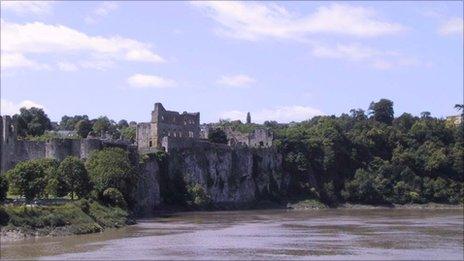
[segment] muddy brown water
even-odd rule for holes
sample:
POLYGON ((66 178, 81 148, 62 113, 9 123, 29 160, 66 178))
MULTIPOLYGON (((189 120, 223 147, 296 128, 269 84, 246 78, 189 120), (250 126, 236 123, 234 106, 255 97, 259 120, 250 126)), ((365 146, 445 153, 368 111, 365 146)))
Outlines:
POLYGON ((383 259, 454 259, 463 260, 463 209, 438 210, 422 209, 333 209, 304 211, 288 210, 268 210, 177 213, 161 217, 138 220, 138 224, 120 229, 110 230, 96 234, 61 237, 48 237, 11 242, 1 242, 1 257, 7 259, 55 259, 59 260, 70 259, 184 259, 234 259, 258 259, 262 260, 303 259, 383 259))

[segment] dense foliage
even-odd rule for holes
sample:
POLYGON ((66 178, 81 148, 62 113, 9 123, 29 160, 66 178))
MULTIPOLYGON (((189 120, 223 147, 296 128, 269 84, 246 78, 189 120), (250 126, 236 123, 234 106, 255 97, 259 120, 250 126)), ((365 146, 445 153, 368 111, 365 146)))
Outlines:
POLYGON ((137 174, 134 170, 129 159, 128 153, 122 149, 118 148, 108 148, 106 149, 92 152, 86 163, 86 167, 95 190, 101 198, 105 190, 109 188, 114 188, 121 192, 126 200, 130 200, 130 194, 137 180, 137 174))
POLYGON ((37 159, 35 160, 24 161, 17 164, 13 169, 9 170, 6 174, 9 184, 9 188, 12 194, 24 196, 26 200, 30 201, 36 198, 45 197, 47 184, 50 176, 54 176, 59 163, 54 160, 48 159, 37 159))
POLYGON ((464 174, 464 153, 463 124, 457 125, 445 120, 431 117, 429 113, 422 113, 421 117, 415 117, 407 113, 393 119, 393 102, 383 99, 370 105, 368 115, 361 109, 351 110, 350 114, 343 114, 339 117, 331 116, 321 116, 299 123, 285 125, 266 123, 268 127, 274 130, 277 138, 276 142, 284 155, 284 167, 292 182, 289 191, 292 195, 316 197, 325 202, 334 204, 345 201, 376 204, 383 203, 438 202, 451 203, 462 202, 464 174))
POLYGON ((129 123, 123 119, 117 123, 105 116, 90 120, 87 115, 63 116, 58 125, 52 126, 51 121, 41 108, 33 107, 29 109, 25 108, 21 108, 19 114, 13 115, 13 121, 17 129, 18 135, 22 138, 26 138, 30 140, 43 141, 55 138, 59 138, 59 136, 52 132, 45 132, 46 130, 50 130, 61 131, 74 131, 77 133, 76 138, 85 138, 89 135, 100 137, 110 137, 114 139, 122 138, 128 141, 135 142, 135 128, 136 122, 129 123))
POLYGON ((131 193, 135 186, 138 177, 129 159, 127 152, 119 148, 109 148, 102 150, 93 152, 85 164, 77 158, 70 156, 66 158, 60 163, 51 159, 40 159, 24 161, 19 163, 12 169, 6 172, 7 182, 3 180, 3 176, 0 176, 0 192, 6 195, 8 189, 11 195, 24 196, 28 202, 34 199, 42 199, 68 196, 73 200, 76 196, 81 199, 84 198, 92 198, 100 201, 108 205, 125 208, 132 203, 131 193))
POLYGON ((43 134, 47 130, 51 130, 51 124, 50 120, 43 110, 43 109, 34 107, 29 109, 23 108, 20 109, 20 113, 13 116, 13 121, 16 123, 18 135, 22 137, 31 136, 38 136, 43 134))
POLYGON ((218 143, 227 144, 227 138, 226 134, 222 129, 218 128, 214 128, 210 130, 208 134, 208 138, 211 142, 218 143))
POLYGON ((3 175, 0 175, 0 202, 2 202, 6 199, 8 188, 8 182, 7 178, 3 175))
POLYGON ((65 193, 66 194, 70 193, 72 199, 74 199, 74 195, 76 195, 80 198, 84 197, 90 192, 91 188, 90 180, 86 169, 84 163, 75 157, 69 156, 63 160, 58 168, 58 175, 60 180, 62 181, 65 193))

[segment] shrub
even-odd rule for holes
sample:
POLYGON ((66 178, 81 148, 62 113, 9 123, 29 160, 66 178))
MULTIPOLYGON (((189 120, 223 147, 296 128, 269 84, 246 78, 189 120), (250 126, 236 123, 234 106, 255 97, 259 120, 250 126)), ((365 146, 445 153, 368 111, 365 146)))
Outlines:
POLYGON ((114 188, 107 188, 103 193, 103 202, 108 205, 113 206, 115 206, 123 208, 123 209, 126 208, 126 203, 122 194, 118 189, 114 188))
POLYGON ((8 188, 8 182, 7 178, 3 175, 0 175, 0 202, 2 202, 6 199, 8 188))
POLYGON ((227 136, 225 132, 221 129, 219 128, 214 128, 216 129, 211 129, 208 134, 208 139, 213 142, 216 143, 220 143, 227 144, 227 136))
POLYGON ((7 225, 10 219, 10 217, 8 213, 6 211, 1 205, 0 208, 0 226, 4 226, 7 225))
POLYGON ((192 203, 197 206, 204 206, 208 205, 211 201, 209 196, 208 196, 203 188, 200 184, 196 184, 194 185, 189 185, 187 190, 193 202, 192 203))

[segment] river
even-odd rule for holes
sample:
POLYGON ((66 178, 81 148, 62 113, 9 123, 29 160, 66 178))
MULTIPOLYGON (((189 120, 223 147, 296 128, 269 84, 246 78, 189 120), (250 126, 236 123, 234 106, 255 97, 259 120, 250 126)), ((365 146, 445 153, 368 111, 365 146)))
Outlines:
POLYGON ((1 257, 8 259, 95 259, 220 259, 256 259, 267 260, 298 259, 432 259, 463 259, 463 209, 446 210, 416 209, 331 209, 302 211, 292 210, 264 210, 178 213, 161 217, 138 220, 138 224, 97 234, 69 236, 65 237, 47 237, 11 242, 1 242, 1 257))

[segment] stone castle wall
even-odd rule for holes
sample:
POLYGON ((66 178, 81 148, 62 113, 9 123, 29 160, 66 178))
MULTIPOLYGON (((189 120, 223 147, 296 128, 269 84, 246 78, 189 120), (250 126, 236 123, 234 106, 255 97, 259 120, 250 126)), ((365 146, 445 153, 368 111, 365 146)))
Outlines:
POLYGON ((242 133, 238 131, 234 131, 230 128, 225 128, 225 132, 227 136, 229 146, 235 146, 240 144, 245 145, 249 147, 256 148, 268 148, 272 147, 273 143, 273 133, 266 129, 256 129, 250 133, 242 133))
POLYGON ((136 153, 135 146, 127 144, 101 140, 97 139, 52 139, 48 141, 40 141, 18 140, 10 116, 0 116, 0 173, 3 173, 12 168, 18 163, 22 161, 35 159, 46 158, 55 159, 60 161, 69 156, 74 156, 83 159, 87 159, 92 151, 108 147, 120 147, 128 151, 132 154, 136 153))
POLYGON ((204 139, 190 138, 168 137, 163 137, 161 144, 161 146, 166 150, 164 151, 168 152, 183 150, 191 148, 192 149, 200 149, 223 148, 227 148, 229 147, 225 144, 212 143, 209 141, 204 139))

